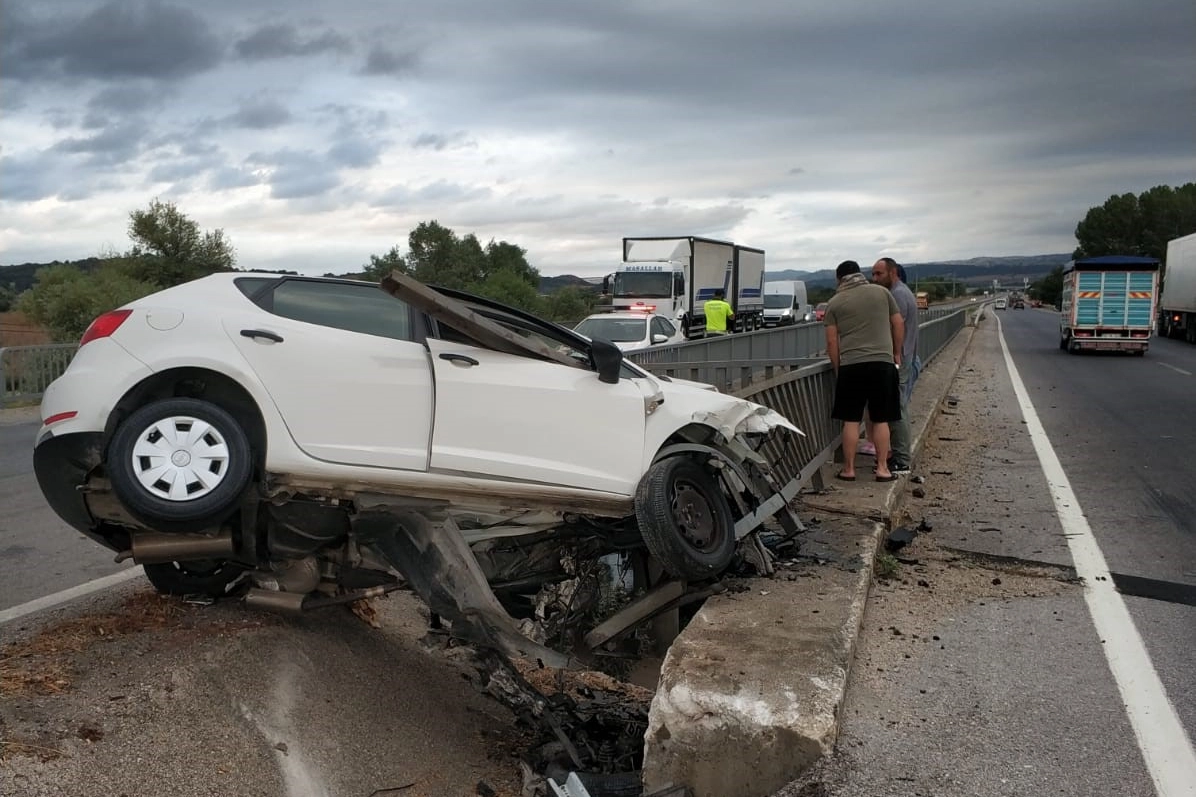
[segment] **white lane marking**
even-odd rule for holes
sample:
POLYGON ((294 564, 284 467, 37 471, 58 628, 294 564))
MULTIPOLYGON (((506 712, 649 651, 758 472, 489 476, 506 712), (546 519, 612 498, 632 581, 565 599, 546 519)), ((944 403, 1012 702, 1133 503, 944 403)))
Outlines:
POLYGON ((49 595, 0 611, 0 625, 25 616, 66 603, 92 593, 99 592, 143 575, 142 567, 134 566, 113 574, 49 595))
POLYGON ((1158 365, 1172 370, 1184 375, 1189 376, 1193 376, 1192 372, 1171 365, 1163 362, 1158 362, 1156 361, 1158 365))
POLYGON ((1006 365, 1053 500, 1078 575, 1083 579, 1085 599, 1109 666, 1117 685, 1146 766, 1152 778, 1158 797, 1196 797, 1196 752, 1160 680, 1138 631, 1120 593, 1116 591, 1105 559, 1016 369, 998 318, 998 333, 1006 365))

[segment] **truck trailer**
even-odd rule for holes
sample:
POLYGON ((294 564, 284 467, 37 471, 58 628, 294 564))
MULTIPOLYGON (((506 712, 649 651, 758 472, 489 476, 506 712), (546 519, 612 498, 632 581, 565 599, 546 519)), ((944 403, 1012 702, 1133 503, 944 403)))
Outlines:
POLYGON ((1159 335, 1167 337, 1182 337, 1189 343, 1196 343, 1196 233, 1172 240, 1168 243, 1159 308, 1159 335))
POLYGON ((734 327, 736 331, 757 330, 763 323, 764 250, 696 236, 623 238, 623 261, 609 278, 613 309, 643 310, 667 316, 680 326, 686 339, 705 335, 705 304, 719 289, 735 311, 734 327))
POLYGON ((1063 274, 1063 290, 1060 321, 1060 349, 1073 353, 1089 350, 1120 350, 1143 356, 1148 348, 1154 325, 1157 296, 1159 261, 1153 258, 1112 255, 1072 261, 1065 266, 1063 274))

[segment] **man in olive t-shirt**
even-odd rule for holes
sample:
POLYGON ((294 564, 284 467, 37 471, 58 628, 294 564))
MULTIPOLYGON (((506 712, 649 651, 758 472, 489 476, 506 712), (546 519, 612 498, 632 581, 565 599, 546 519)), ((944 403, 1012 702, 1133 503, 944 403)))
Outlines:
POLYGON ((888 468, 890 441, 889 422, 901 418, 898 372, 901 361, 904 327, 899 307, 888 289, 869 282, 863 275, 857 262, 848 260, 840 263, 836 271, 838 286, 826 309, 824 324, 826 328, 827 354, 836 372, 836 386, 832 417, 843 422, 842 441, 844 463, 837 479, 855 481, 855 458, 859 435, 859 426, 866 408, 872 422, 877 465, 876 481, 892 481, 897 478, 888 468))

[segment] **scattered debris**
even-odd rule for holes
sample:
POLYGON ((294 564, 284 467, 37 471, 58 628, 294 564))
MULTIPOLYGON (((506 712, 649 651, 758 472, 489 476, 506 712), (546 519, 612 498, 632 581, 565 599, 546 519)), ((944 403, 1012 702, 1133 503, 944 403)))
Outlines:
POLYGON ((926 490, 921 486, 917 486, 912 491, 912 495, 916 498, 924 498, 926 495, 926 490))
POLYGON ((917 536, 918 530, 907 526, 900 526, 889 533, 885 543, 886 549, 890 551, 897 551, 909 544, 917 536))
POLYGON ((934 529, 933 523, 925 518, 920 521, 918 528, 918 532, 930 532, 934 529))
POLYGON ((911 477, 911 482, 918 484, 924 484, 926 480, 924 476, 918 475, 911 477))

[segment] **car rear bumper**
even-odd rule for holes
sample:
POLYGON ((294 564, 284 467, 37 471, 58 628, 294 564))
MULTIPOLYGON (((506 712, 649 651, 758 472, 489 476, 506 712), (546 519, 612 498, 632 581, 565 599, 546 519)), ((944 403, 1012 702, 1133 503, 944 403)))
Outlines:
POLYGON ((34 471, 40 488, 48 504, 68 524, 101 544, 112 547, 112 543, 96 531, 97 524, 88 509, 82 488, 86 483, 89 473, 100 463, 102 456, 102 434, 98 432, 85 432, 56 436, 51 431, 43 434, 33 452, 34 471))

